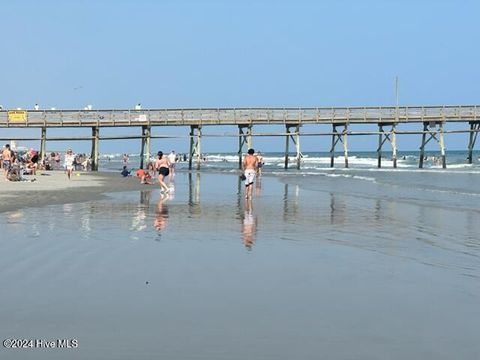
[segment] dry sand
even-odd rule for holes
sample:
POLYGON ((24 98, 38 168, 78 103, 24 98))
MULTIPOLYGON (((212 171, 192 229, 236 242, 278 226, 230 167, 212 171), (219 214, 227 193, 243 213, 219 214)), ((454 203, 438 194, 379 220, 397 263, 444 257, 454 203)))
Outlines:
POLYGON ((63 171, 41 171, 35 176, 24 176, 28 181, 16 182, 11 182, 7 181, 2 177, 0 181, 0 212, 15 210, 24 207, 36 207, 54 204, 61 204, 65 203, 86 201, 99 198, 105 193, 110 192, 127 191, 143 189, 148 186, 155 187, 155 185, 142 185, 136 177, 123 178, 119 173, 95 173, 77 172, 70 181, 63 171), (36 179, 33 183, 29 180, 36 179))

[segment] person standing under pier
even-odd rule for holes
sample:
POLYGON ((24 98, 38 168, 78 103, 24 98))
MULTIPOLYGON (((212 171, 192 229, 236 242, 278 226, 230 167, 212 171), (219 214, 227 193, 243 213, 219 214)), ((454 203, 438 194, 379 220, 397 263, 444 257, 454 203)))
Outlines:
POLYGON ((4 170, 4 174, 6 179, 7 179, 8 172, 12 164, 12 159, 13 155, 9 144, 6 144, 4 149, 2 153, 2 166, 4 170))
POLYGON ((174 150, 173 149, 169 155, 168 154, 168 159, 170 163, 170 179, 171 181, 175 174, 175 170, 176 158, 177 156, 174 150))
POLYGON ((68 179, 70 180, 72 176, 74 168, 75 156, 73 153, 72 149, 68 149, 65 155, 64 162, 65 168, 67 175, 68 179))

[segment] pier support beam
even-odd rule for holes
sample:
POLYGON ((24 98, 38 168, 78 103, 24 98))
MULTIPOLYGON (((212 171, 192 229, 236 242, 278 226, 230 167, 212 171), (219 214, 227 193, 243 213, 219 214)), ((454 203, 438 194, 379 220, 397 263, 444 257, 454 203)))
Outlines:
POLYGON ((471 164, 473 163, 473 151, 476 141, 478 133, 480 129, 480 122, 469 122, 470 126, 469 140, 468 151, 468 155, 467 160, 468 158, 468 163, 471 164))
POLYGON ((396 124, 392 125, 391 134, 391 138, 392 154, 393 168, 397 168, 397 151, 396 132, 396 124))
POLYGON ((144 169, 145 165, 150 161, 151 153, 151 127, 149 126, 142 126, 142 139, 140 157, 140 169, 144 169))
POLYGON ((382 150, 383 142, 384 144, 385 140, 383 137, 384 136, 383 125, 379 124, 379 136, 378 140, 377 157, 377 167, 380 168, 381 168, 382 150))
POLYGON ((41 132, 41 141, 40 150, 40 154, 39 158, 40 164, 43 164, 46 156, 46 127, 42 127, 41 132))
POLYGON ((195 156, 196 160, 196 166, 197 170, 199 170, 201 166, 201 127, 197 125, 193 125, 191 126, 190 137, 189 162, 189 170, 193 169, 192 168, 193 157, 195 156))
POLYGON ((425 153, 425 147, 432 138, 439 144, 440 148, 441 156, 442 168, 446 168, 446 155, 445 148, 444 135, 443 122, 424 122, 423 125, 422 142, 420 147, 419 168, 423 168, 425 153), (438 130, 436 129, 438 124, 438 130))
POLYGON ((332 145, 330 151, 330 167, 334 167, 335 149, 337 143, 339 142, 343 143, 344 154, 345 162, 345 168, 349 168, 348 159, 348 141, 347 136, 348 128, 347 124, 333 124, 332 139, 332 145), (339 126, 343 126, 344 128, 342 132, 340 134, 337 130, 338 125, 339 126))
POLYGON ((397 166, 397 154, 396 137, 395 124, 388 124, 382 123, 384 124, 378 124, 379 128, 379 144, 377 150, 378 168, 381 168, 382 150, 383 144, 387 141, 391 142, 392 152, 392 157, 393 167, 396 168, 397 166), (385 131, 384 126, 391 126, 391 131, 385 131))
POLYGON ((91 167, 92 171, 98 171, 99 165, 99 127, 95 126, 96 127, 92 127, 92 141, 91 156, 92 164, 91 162, 91 167))
POLYGON ((300 143, 300 125, 296 124, 286 124, 286 134, 285 153, 285 157, 284 168, 288 170, 289 158, 289 144, 291 139, 295 145, 296 153, 296 168, 300 170, 301 164, 301 160, 303 156, 301 152, 300 143), (289 130, 294 127, 294 131, 293 133, 289 130))
POLYGON ((238 126, 239 130, 239 146, 238 150, 239 168, 240 170, 242 167, 242 162, 243 148, 246 143, 248 149, 252 148, 253 146, 252 130, 252 126, 250 125, 240 125, 238 126), (246 128, 246 132, 244 132, 245 127, 246 128))

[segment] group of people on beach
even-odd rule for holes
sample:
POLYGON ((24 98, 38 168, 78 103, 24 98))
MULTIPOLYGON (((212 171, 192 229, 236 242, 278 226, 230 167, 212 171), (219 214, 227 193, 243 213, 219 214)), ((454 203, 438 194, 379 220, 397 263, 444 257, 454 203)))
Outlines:
POLYGON ((36 170, 42 167, 39 161, 39 153, 31 148, 28 152, 20 153, 12 149, 10 144, 6 144, 3 148, 0 154, 0 166, 3 170, 5 179, 9 181, 22 181, 22 175, 36 175, 36 170))
MULTIPOLYGON (((5 179, 9 181, 26 181, 25 175, 36 175, 38 170, 52 170, 62 168, 61 159, 61 154, 58 152, 52 152, 47 156, 40 157, 38 150, 31 149, 27 151, 25 150, 12 149, 11 144, 5 144, 0 153, 0 168, 3 169, 5 179)), ((74 170, 88 170, 91 166, 91 158, 83 154, 74 154, 71 148, 65 152, 63 167, 68 178, 71 179, 74 170)), ((29 181, 37 180, 34 178, 29 181)))
MULTIPOLYGON (((162 151, 158 151, 156 160, 147 164, 146 169, 140 168, 135 172, 136 177, 139 179, 141 184, 149 185, 153 185, 153 180, 158 173, 157 179, 161 189, 161 192, 167 194, 171 191, 169 186, 165 183, 165 178, 169 176, 171 178, 175 176, 175 166, 178 160, 178 156, 173 149, 166 157, 162 151)), ((255 150, 251 148, 243 158, 243 173, 241 177, 245 182, 245 196, 248 200, 252 198, 254 184, 257 176, 261 175, 264 163, 262 153, 255 153, 255 150)), ((128 162, 128 158, 125 154, 123 155, 124 163, 121 173, 122 177, 127 177, 131 175, 131 170, 128 170, 127 166, 128 162)))
MULTIPOLYGON (((162 151, 158 151, 156 161, 147 163, 146 169, 140 168, 135 173, 136 177, 140 179, 140 184, 152 185, 157 172, 158 174, 158 179, 162 192, 168 193, 172 190, 168 187, 165 182, 165 178, 170 175, 171 177, 175 177, 175 166, 178 160, 178 157, 173 149, 169 155, 165 156, 162 151)), ((124 153, 124 164, 121 173, 122 177, 127 177, 131 175, 131 170, 128 170, 127 166, 128 162, 125 161, 126 158, 124 153)))

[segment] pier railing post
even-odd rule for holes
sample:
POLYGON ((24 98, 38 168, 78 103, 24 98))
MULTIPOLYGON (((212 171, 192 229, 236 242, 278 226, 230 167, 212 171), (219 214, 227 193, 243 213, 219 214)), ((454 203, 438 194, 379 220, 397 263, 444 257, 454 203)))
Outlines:
POLYGON ((41 137, 40 156, 40 164, 44 164, 44 162, 46 155, 46 127, 42 127, 41 132, 41 137))
POLYGON ((91 155, 92 163, 91 168, 92 166, 92 171, 98 171, 99 167, 99 127, 95 126, 93 127, 92 128, 92 146, 91 155))

